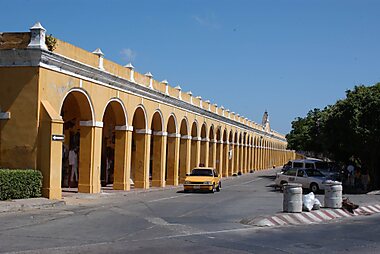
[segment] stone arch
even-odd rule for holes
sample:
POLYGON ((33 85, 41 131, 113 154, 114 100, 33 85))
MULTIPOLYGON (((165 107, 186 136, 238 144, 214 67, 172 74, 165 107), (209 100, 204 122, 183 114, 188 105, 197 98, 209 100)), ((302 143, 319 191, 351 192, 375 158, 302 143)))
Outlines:
POLYGON ((179 132, 181 137, 180 142, 180 146, 179 167, 179 183, 183 183, 187 173, 190 173, 190 167, 191 145, 191 141, 190 128, 188 120, 185 116, 181 122, 180 129, 179 127, 179 132))
POLYGON ((125 159, 127 136, 126 130, 128 130, 127 123, 127 114, 123 102, 117 98, 111 98, 107 103, 103 111, 102 122, 103 121, 101 155, 101 171, 100 176, 101 186, 105 187, 109 184, 113 184, 113 188, 123 190, 128 189, 125 177, 125 165, 126 159, 125 159))
POLYGON ((150 139, 151 131, 147 127, 147 116, 146 111, 143 105, 138 105, 135 110, 133 115, 132 122, 133 127, 132 138, 132 145, 131 168, 131 178, 135 188, 149 189, 149 174, 150 152, 150 139))
POLYGON ((154 187, 165 187, 167 177, 166 172, 166 137, 167 133, 164 130, 164 119, 161 111, 157 109, 153 114, 151 122, 151 129, 152 133, 150 141, 150 159, 149 174, 151 181, 151 185, 154 187))
POLYGON ((167 130, 168 134, 176 134, 178 129, 178 126, 177 119, 174 113, 170 114, 167 120, 167 127, 166 132, 167 130))
POLYGON ((166 168, 167 176, 166 183, 169 185, 174 185, 174 186, 178 185, 179 169, 179 163, 180 157, 179 159, 180 145, 180 134, 177 134, 177 120, 175 114, 172 113, 169 117, 167 121, 167 135, 166 158, 166 168))
POLYGON ((230 130, 229 135, 229 140, 228 138, 229 146, 229 159, 228 172, 228 176, 232 176, 233 175, 234 167, 235 148, 234 141, 234 134, 232 130, 230 130))
POLYGON ((229 148, 227 131, 225 128, 221 137, 221 142, 222 148, 221 146, 222 153, 221 157, 222 165, 222 175, 223 177, 227 177, 228 175, 228 166, 229 158, 228 154, 229 148))
POLYGON ((96 123, 94 108, 90 97, 84 89, 74 88, 69 91, 64 97, 61 106, 60 114, 63 120, 63 134, 65 135, 63 158, 62 187, 78 187, 78 192, 95 193, 100 191, 100 176, 99 167, 100 161, 92 151, 94 144, 93 140, 95 139, 95 128, 98 124, 101 128, 101 123, 96 123), (69 163, 69 156, 71 159, 71 163, 69 163))
POLYGON ((196 120, 194 120, 194 121, 191 128, 191 156, 190 169, 192 169, 199 166, 200 158, 200 138, 198 135, 199 131, 198 130, 198 124, 196 120))
POLYGON ((211 167, 216 168, 216 146, 214 129, 214 125, 212 124, 211 123, 208 133, 208 141, 207 139, 206 144, 208 147, 208 161, 207 166, 211 167))
POLYGON ((209 153, 208 140, 207 136, 208 136, 207 128, 207 124, 204 122, 202 125, 200 133, 200 143, 201 141, 200 148, 200 160, 198 166, 208 166, 208 157, 209 153))
MULTIPOLYGON (((93 125, 96 120, 95 116, 95 112, 91 98, 87 92, 87 91, 81 88, 72 88, 66 93, 61 102, 60 109, 61 109, 61 113, 62 115, 62 110, 65 102, 68 96, 71 95, 78 93, 83 95, 86 100, 88 102, 89 108, 90 106, 88 113, 91 115, 84 115, 83 117, 88 120, 92 120, 93 121, 93 125)), ((81 96, 76 96, 76 98, 79 98, 81 96)))

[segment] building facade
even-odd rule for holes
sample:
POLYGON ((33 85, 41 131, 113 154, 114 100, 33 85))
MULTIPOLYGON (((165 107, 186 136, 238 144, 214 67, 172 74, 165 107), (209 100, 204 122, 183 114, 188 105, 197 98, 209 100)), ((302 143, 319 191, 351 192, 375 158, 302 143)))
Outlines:
POLYGON ((61 199, 62 189, 73 184, 78 187, 78 192, 99 193, 102 185, 112 184, 115 190, 130 190, 131 186, 137 188, 161 187, 180 184, 193 167, 201 165, 214 167, 224 177, 278 166, 295 157, 294 151, 286 150, 287 144, 284 136, 270 129, 269 123, 258 124, 200 97, 194 97, 191 92, 183 92, 179 86, 173 87, 166 81, 156 81, 151 73, 141 74, 135 71, 132 65, 121 66, 106 59, 100 49, 89 52, 58 39, 54 42, 45 38, 46 30, 38 23, 27 32, 15 33, 0 33, 0 168, 31 168, 40 170, 43 175, 43 196, 54 199, 61 199))

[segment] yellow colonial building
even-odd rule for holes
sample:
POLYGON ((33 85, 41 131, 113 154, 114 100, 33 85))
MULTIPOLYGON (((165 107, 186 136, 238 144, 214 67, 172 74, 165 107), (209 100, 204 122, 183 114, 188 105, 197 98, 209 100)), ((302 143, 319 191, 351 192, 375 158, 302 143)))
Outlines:
POLYGON ((43 177, 43 196, 60 200, 63 188, 75 185, 79 192, 98 193, 102 187, 109 185, 118 190, 128 190, 135 188, 161 187, 180 184, 193 167, 201 165, 214 167, 225 177, 278 166, 295 157, 295 152, 286 150, 287 144, 285 136, 270 129, 268 120, 258 124, 198 96, 193 96, 191 92, 183 92, 181 87, 170 86, 167 81, 156 81, 151 73, 141 74, 135 71, 132 65, 121 66, 106 59, 100 49, 89 52, 57 39, 45 38, 46 31, 38 22, 28 32, 14 33, 0 33, 0 168, 29 168, 41 170, 43 177))

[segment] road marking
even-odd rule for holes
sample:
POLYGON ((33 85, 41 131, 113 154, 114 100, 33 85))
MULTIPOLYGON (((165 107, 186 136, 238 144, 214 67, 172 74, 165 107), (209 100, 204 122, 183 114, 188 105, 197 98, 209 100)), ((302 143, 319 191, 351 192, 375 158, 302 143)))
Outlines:
POLYGON ((165 200, 174 199, 176 198, 191 195, 189 194, 182 194, 184 195, 179 195, 168 197, 158 199, 147 201, 147 203, 157 202, 165 200))

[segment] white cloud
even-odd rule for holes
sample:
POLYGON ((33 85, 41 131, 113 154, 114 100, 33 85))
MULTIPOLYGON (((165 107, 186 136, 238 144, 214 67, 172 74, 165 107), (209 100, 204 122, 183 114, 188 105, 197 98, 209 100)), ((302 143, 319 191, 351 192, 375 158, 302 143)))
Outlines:
POLYGON ((133 62, 135 60, 137 53, 131 49, 129 48, 125 48, 121 50, 120 54, 122 55, 123 59, 127 61, 128 62, 133 62))
POLYGON ((218 29, 222 26, 218 23, 216 15, 213 13, 209 13, 211 14, 203 15, 193 15, 192 18, 201 26, 213 29, 218 29))

